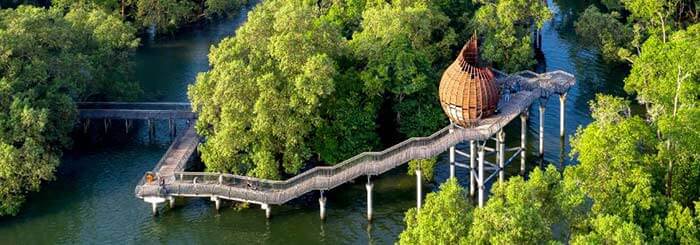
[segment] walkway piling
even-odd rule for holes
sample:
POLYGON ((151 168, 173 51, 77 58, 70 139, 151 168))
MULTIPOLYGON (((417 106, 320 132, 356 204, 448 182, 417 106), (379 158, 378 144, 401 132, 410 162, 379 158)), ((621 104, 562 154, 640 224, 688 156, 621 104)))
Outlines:
POLYGON ((483 207, 484 201, 484 192, 485 188, 484 177, 484 150, 485 146, 479 146, 478 158, 479 158, 477 181, 478 185, 478 201, 479 207, 483 207))
POLYGON ((365 186, 367 191, 367 217, 368 221, 371 221, 373 216, 373 197, 372 192, 373 188, 373 184, 368 180, 368 182, 365 186))
POLYGON ((470 196, 474 196, 475 195, 476 185, 476 179, 475 175, 474 170, 476 167, 476 148, 475 141, 471 139, 470 144, 470 155, 469 153, 470 161, 470 169, 469 173, 470 185, 470 196))
POLYGON ((563 94, 559 94, 560 108, 560 137, 564 138, 565 136, 565 109, 566 99, 567 93, 561 93, 563 94))
POLYGON ((420 211, 420 209, 422 206, 422 173, 420 169, 419 169, 415 171, 416 177, 416 185, 417 183, 416 192, 416 202, 417 210, 420 211))
POLYGON ((539 156, 542 157, 544 156, 544 122, 545 106, 544 102, 540 99, 539 108, 539 156))
POLYGON ((320 218, 322 221, 325 220, 326 214, 326 203, 327 199, 326 198, 323 194, 323 191, 321 191, 320 194, 319 202, 320 212, 320 218))
POLYGON ((152 212, 153 216, 157 216, 158 212, 158 207, 156 202, 152 202, 151 205, 152 203, 152 212))
POLYGON ((528 112, 527 110, 520 114, 521 122, 521 149, 520 156, 521 164, 520 169, 521 175, 524 175, 526 170, 526 144, 527 126, 528 112))
POLYGON ((499 182, 503 182, 505 179, 504 166, 505 168, 505 133, 503 129, 501 129, 497 134, 498 160, 499 182))
POLYGON ((449 152, 450 170, 450 178, 454 178, 456 176, 455 155, 455 146, 451 146, 449 152))

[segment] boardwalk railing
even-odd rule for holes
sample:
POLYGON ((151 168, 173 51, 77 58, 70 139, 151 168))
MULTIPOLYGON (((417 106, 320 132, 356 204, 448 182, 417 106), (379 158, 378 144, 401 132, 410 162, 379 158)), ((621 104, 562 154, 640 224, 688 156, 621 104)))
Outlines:
POLYGON ((176 172, 163 188, 155 183, 151 185, 140 183, 136 190, 137 197, 170 195, 175 196, 216 196, 220 198, 265 204, 282 204, 313 190, 329 190, 363 175, 379 175, 411 160, 416 159, 428 158, 439 154, 458 143, 470 140, 486 140, 516 117, 531 104, 539 96, 527 91, 522 91, 513 95, 508 103, 493 117, 482 120, 480 126, 472 128, 461 128, 450 126, 444 128, 427 137, 418 137, 409 139, 380 152, 365 152, 333 166, 316 167, 285 181, 268 180, 229 174, 191 172, 176 172))
POLYGON ((196 119, 196 113, 192 112, 190 103, 184 103, 156 102, 148 103, 141 102, 137 103, 119 102, 81 102, 76 105, 78 105, 79 117, 83 119, 140 119, 144 120, 151 119, 196 119))

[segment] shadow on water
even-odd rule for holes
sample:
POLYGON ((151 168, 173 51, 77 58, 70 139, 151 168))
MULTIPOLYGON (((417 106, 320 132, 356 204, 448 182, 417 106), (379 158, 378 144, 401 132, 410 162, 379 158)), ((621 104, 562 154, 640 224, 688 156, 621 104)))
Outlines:
MULTIPOLYGON (((327 219, 320 222, 317 203, 274 206, 272 210, 273 220, 265 220, 263 210, 254 205, 247 209, 236 212, 228 201, 218 213, 208 199, 178 199, 175 209, 164 208, 161 216, 152 218, 149 205, 134 197, 134 187, 143 174, 154 166, 168 147, 167 122, 157 124, 158 139, 154 144, 149 143, 143 122, 137 122, 136 127, 128 137, 117 129, 106 136, 98 134, 82 143, 78 142, 74 151, 66 153, 57 175, 57 180, 44 185, 41 192, 31 194, 21 213, 17 217, 0 219, 0 244, 128 243, 241 243, 300 244, 393 243, 403 229, 404 212, 415 205, 415 178, 407 175, 405 166, 373 179, 374 185, 374 219, 370 225, 365 216, 366 202, 365 177, 327 192, 327 219)), ((187 101, 186 86, 195 80, 196 74, 208 68, 207 56, 210 46, 235 33, 236 27, 245 21, 245 13, 238 17, 162 40, 146 40, 136 55, 136 72, 149 99, 160 101, 187 101)), ((575 74, 579 80, 567 97, 566 126, 567 135, 574 133, 577 127, 591 122, 587 103, 598 93, 621 94, 623 68, 611 67, 601 62, 596 54, 576 42, 571 23, 575 18, 568 9, 580 9, 585 5, 572 5, 579 1, 558 1, 566 11, 561 11, 556 4, 549 3, 557 16, 543 28, 543 49, 547 71, 559 69, 575 74)), ((559 167, 570 164, 568 137, 563 141, 559 138, 559 99, 553 98, 546 103, 545 140, 545 161, 559 167)), ((528 171, 538 166, 538 112, 536 103, 531 111, 527 127, 528 171)), ((520 127, 518 119, 505 129, 507 148, 519 145, 520 127)), ((450 174, 445 154, 441 154, 434 181, 441 183, 450 174)), ((519 159, 506 168, 507 176, 519 175, 519 159)), ((458 167, 457 172, 461 184, 468 186, 467 171, 458 167)), ((438 185, 425 185, 425 192, 437 190, 438 185)), ((464 151, 469 145, 459 145, 464 151)))

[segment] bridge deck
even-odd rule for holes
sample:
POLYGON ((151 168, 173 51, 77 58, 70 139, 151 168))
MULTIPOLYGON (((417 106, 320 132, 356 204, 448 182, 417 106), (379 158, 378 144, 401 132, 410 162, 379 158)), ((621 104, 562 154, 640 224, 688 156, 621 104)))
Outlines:
MULTIPOLYGON (((157 183, 145 183, 144 178, 135 189, 136 196, 143 199, 156 198, 163 200, 168 197, 178 196, 193 197, 211 197, 262 204, 282 204, 311 191, 332 189, 363 175, 379 175, 411 160, 433 157, 445 151, 450 147, 462 142, 474 140, 487 140, 527 109, 536 99, 549 94, 565 92, 574 82, 573 76, 565 72, 557 71, 530 77, 516 75, 508 77, 516 79, 499 81, 501 85, 528 89, 510 95, 500 103, 498 113, 481 121, 477 127, 470 128, 446 127, 427 137, 411 138, 380 152, 365 152, 333 166, 316 167, 287 180, 277 181, 227 174, 199 172, 183 172, 182 168, 165 169, 157 167, 154 171, 167 171, 159 174, 166 177, 164 186, 157 183)), ((171 155, 175 158, 167 162, 180 162, 190 157, 180 153, 170 153, 177 148, 171 147, 166 156, 171 155), (183 157, 178 161, 177 156, 183 157)), ((179 138, 173 146, 180 146, 177 141, 186 140, 179 138)), ((182 151, 191 154, 193 151, 182 151)))
POLYGON ((78 104, 79 117, 82 119, 140 119, 144 120, 151 119, 161 120, 174 119, 196 119, 196 114, 192 112, 190 103, 137 103, 115 102, 84 102, 78 104))
POLYGON ((311 191, 332 189, 342 184, 364 175, 378 175, 397 167, 411 160, 431 157, 441 153, 457 143, 472 140, 486 140, 505 126, 522 112, 528 108, 538 96, 526 90, 513 95, 508 103, 503 106, 497 115, 483 120, 477 128, 455 128, 448 126, 428 137, 412 138, 380 152, 369 152, 363 153, 334 166, 314 168, 285 181, 275 181, 228 174, 193 172, 159 173, 166 178, 166 185, 161 187, 159 183, 141 184, 136 188, 136 195, 140 197, 165 195, 172 196, 215 196, 225 199, 264 204, 282 204, 311 191))

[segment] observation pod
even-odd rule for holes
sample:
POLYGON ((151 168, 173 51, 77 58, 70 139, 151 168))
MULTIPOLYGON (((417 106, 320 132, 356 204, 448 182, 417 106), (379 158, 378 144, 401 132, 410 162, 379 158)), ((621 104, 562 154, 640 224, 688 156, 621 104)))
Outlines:
POLYGON ((460 52, 457 58, 447 69, 443 74, 439 88, 439 96, 441 105, 445 113, 453 123, 463 127, 469 127, 476 126, 480 118, 485 118, 491 115, 495 112, 500 96, 500 92, 498 87, 495 82, 495 76, 489 67, 478 67, 478 41, 475 34, 467 43, 460 52))

